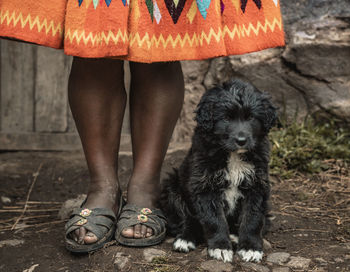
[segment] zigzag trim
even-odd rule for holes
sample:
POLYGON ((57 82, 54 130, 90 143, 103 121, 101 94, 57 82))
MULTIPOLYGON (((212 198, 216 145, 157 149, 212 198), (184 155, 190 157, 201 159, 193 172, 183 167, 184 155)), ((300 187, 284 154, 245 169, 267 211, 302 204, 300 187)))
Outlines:
POLYGON ((40 32, 44 29, 47 35, 50 31, 52 34, 54 37, 57 33, 61 36, 63 36, 63 32, 62 28, 61 23, 55 24, 55 23, 52 19, 48 24, 48 22, 45 18, 41 23, 39 17, 39 16, 34 17, 33 19, 29 13, 26 17, 21 14, 20 12, 17 16, 15 11, 13 11, 10 15, 10 13, 7 9, 7 11, 0 10, 0 24, 4 24, 5 19, 8 27, 11 23, 13 27, 16 27, 19 21, 20 23, 22 28, 23 28, 28 24, 31 31, 36 25, 38 32, 40 32))
POLYGON ((130 33, 128 36, 125 30, 123 34, 120 30, 115 34, 110 30, 106 35, 104 31, 93 35, 91 31, 87 36, 84 30, 80 31, 76 30, 72 33, 69 29, 65 34, 65 39, 69 40, 72 44, 74 40, 79 44, 82 40, 86 46, 89 42, 94 46, 101 46, 103 43, 107 45, 113 41, 115 45, 119 42, 125 43, 129 41, 129 46, 132 47, 135 43, 141 48, 145 43, 148 48, 162 46, 166 49, 169 45, 174 48, 179 44, 182 48, 187 44, 191 47, 200 45, 201 46, 205 43, 210 44, 213 38, 217 43, 228 35, 231 40, 236 38, 240 39, 254 34, 258 36, 260 32, 267 33, 268 29, 273 33, 277 25, 280 31, 282 28, 282 23, 281 19, 274 18, 272 22, 266 19, 264 25, 259 21, 255 27, 251 22, 248 26, 244 25, 235 25, 232 30, 227 25, 222 29, 220 27, 216 33, 212 27, 208 33, 203 31, 200 33, 195 33, 191 36, 187 33, 182 37, 178 33, 174 38, 171 34, 164 38, 162 34, 157 37, 153 34, 151 38, 147 32, 142 38, 139 33, 130 33))

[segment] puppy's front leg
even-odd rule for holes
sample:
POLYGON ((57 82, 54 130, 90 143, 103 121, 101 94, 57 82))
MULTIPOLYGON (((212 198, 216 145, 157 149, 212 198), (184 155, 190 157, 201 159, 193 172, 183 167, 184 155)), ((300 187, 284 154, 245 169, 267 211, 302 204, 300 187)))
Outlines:
POLYGON ((229 230, 227 222, 224 214, 224 210, 221 202, 213 199, 212 195, 203 194, 198 196, 194 202, 194 207, 197 220, 199 221, 203 229, 208 245, 208 253, 210 257, 227 262, 232 262, 233 257, 232 244, 229 237, 229 230))
POLYGON ((260 262, 263 256, 263 248, 262 231, 264 224, 264 210, 266 207, 266 201, 261 194, 261 193, 254 191, 247 193, 243 201, 242 214, 239 231, 238 254, 243 260, 248 262, 251 261, 260 262))

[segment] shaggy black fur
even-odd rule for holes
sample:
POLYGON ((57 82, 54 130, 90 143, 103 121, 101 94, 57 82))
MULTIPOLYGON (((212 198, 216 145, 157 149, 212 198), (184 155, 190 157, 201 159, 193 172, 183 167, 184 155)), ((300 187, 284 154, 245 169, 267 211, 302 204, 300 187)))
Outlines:
POLYGON ((180 167, 163 182, 161 202, 162 207, 168 217, 170 234, 176 236, 173 249, 185 252, 194 249, 197 244, 203 240, 207 242, 209 256, 225 261, 231 261, 233 253, 229 234, 235 234, 239 238, 237 248, 242 258, 247 261, 260 261, 262 256, 262 235, 267 213, 267 205, 270 189, 268 169, 270 146, 267 136, 276 119, 276 109, 271 103, 268 95, 258 90, 250 84, 238 80, 234 80, 206 92, 197 107, 195 119, 197 123, 192 141, 192 146, 180 167))

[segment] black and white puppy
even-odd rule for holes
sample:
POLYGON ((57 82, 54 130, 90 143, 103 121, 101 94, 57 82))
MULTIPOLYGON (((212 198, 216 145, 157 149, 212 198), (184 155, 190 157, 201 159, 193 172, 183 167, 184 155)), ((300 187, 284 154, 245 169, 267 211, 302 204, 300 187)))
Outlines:
POLYGON ((177 236, 173 245, 174 251, 187 252, 194 249, 199 242, 207 241, 209 256, 225 262, 231 262, 233 258, 233 251, 231 239, 236 240, 238 253, 244 261, 261 261, 263 254, 263 244, 262 235, 267 214, 267 203, 270 191, 269 176, 268 170, 270 147, 267 135, 276 120, 276 109, 271 103, 267 94, 261 92, 250 84, 237 80, 233 80, 220 87, 212 88, 204 94, 197 108, 195 119, 197 123, 192 140, 192 146, 180 167, 163 182, 161 202, 162 207, 168 217, 168 226, 170 234, 177 236))

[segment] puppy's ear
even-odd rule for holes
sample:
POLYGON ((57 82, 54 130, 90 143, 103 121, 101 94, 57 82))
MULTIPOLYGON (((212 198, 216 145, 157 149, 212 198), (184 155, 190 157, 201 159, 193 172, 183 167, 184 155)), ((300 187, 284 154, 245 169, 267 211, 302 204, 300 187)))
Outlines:
POLYGON ((194 119, 197 123, 197 126, 202 129, 206 131, 210 131, 213 127, 213 104, 207 101, 201 101, 198 105, 196 111, 195 110, 196 115, 194 119))
POLYGON ((197 126, 202 129, 206 131, 211 131, 214 125, 214 104, 218 102, 217 100, 217 96, 218 88, 213 88, 203 95, 195 111, 196 115, 194 119, 197 123, 197 126))
POLYGON ((277 108, 273 105, 271 101, 271 97, 268 93, 264 92, 263 94, 263 98, 264 114, 264 129, 267 134, 271 128, 275 125, 277 118, 277 108))

